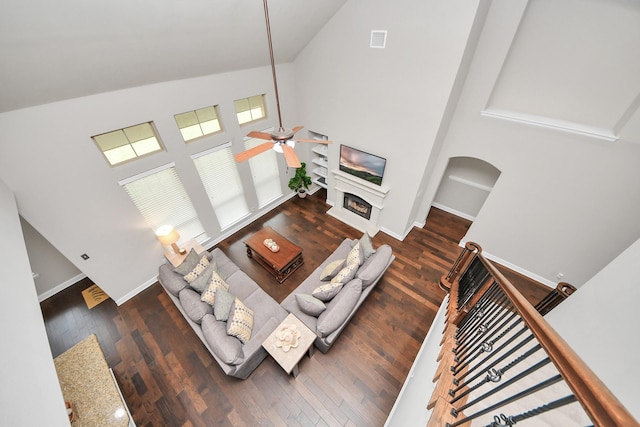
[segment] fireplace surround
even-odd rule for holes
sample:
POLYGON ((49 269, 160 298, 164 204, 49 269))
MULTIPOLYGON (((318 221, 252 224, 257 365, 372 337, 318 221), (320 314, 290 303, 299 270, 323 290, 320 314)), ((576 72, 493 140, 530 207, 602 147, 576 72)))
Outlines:
POLYGON ((380 229, 379 221, 381 212, 384 208, 384 201, 389 190, 387 186, 373 184, 338 170, 332 170, 331 173, 334 179, 335 200, 335 204, 327 213, 345 223, 363 232, 367 232, 373 237, 380 229))

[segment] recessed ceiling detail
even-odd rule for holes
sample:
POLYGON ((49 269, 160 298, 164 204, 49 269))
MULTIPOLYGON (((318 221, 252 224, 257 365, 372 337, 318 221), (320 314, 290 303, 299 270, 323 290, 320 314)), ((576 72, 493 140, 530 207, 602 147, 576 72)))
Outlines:
POLYGON ((640 93, 640 56, 631 54, 640 50, 640 3, 620 0, 530 0, 511 48, 506 57, 486 108, 483 114, 588 135, 612 141, 638 108, 637 98, 640 93))

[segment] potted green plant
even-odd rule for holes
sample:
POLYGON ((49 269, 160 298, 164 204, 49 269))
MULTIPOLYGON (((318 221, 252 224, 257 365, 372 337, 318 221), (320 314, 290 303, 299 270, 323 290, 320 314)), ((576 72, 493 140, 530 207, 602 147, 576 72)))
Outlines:
POLYGON ((296 169, 295 175, 289 180, 288 187, 292 190, 296 191, 299 197, 303 198, 306 197, 306 192, 311 184, 312 182, 311 178, 307 175, 306 170, 306 163, 302 162, 300 167, 296 169))

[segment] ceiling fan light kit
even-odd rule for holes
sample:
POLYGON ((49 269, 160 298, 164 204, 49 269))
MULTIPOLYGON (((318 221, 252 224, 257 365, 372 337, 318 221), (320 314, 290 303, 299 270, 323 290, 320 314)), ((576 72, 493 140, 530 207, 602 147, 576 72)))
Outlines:
POLYGON ((236 162, 242 162, 270 149, 283 154, 288 167, 300 168, 301 164, 294 150, 295 142, 308 142, 326 144, 332 143, 326 140, 300 139, 294 140, 294 135, 304 127, 298 126, 291 129, 283 127, 282 123, 277 82, 270 27, 267 0, 263 0, 268 43, 277 109, 279 127, 270 133, 255 131, 249 132, 247 136, 254 138, 262 139, 267 141, 265 143, 244 151, 235 156, 236 162))

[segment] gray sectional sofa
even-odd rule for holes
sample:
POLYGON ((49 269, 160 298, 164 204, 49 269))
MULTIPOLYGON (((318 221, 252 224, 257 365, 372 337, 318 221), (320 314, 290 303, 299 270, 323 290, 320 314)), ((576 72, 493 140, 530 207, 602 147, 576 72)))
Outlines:
POLYGON ((340 288, 336 295, 322 302, 311 296, 319 286, 329 284, 328 279, 321 281, 321 275, 330 264, 334 265, 347 258, 358 240, 345 239, 331 255, 280 304, 268 295, 259 285, 243 272, 218 248, 213 249, 207 256, 212 265, 229 286, 228 292, 236 297, 254 313, 250 339, 243 344, 236 337, 228 335, 227 322, 217 320, 212 306, 201 300, 201 294, 184 280, 184 272, 176 272, 171 264, 167 263, 160 266, 158 280, 184 317, 226 374, 241 379, 246 379, 267 355, 261 344, 291 312, 317 334, 315 346, 325 353, 329 350, 349 321, 380 279, 395 257, 389 245, 382 245, 366 258, 360 259, 361 263, 340 288), (322 313, 309 314, 308 307, 300 305, 302 296, 322 306, 322 313))
POLYGON ((244 344, 234 337, 227 334, 226 323, 215 319, 212 306, 200 300, 200 295, 188 285, 181 274, 175 272, 172 266, 167 263, 160 266, 158 279, 174 303, 223 370, 228 375, 245 380, 268 355, 262 346, 264 341, 289 314, 254 281, 242 271, 220 250, 216 248, 208 256, 210 261, 214 261, 220 274, 229 286, 229 292, 237 297, 254 312, 253 327, 250 339, 244 344))
POLYGON ((321 273, 331 262, 346 258, 357 240, 345 239, 335 251, 304 281, 289 295, 282 301, 281 305, 286 310, 296 316, 317 335, 315 346, 324 353, 328 351, 349 321, 376 285, 395 257, 389 245, 382 245, 358 268, 354 278, 347 282, 337 294, 329 301, 324 303, 326 307, 317 317, 306 313, 301 309, 297 295, 313 295, 314 290, 327 282, 321 280, 321 273))

